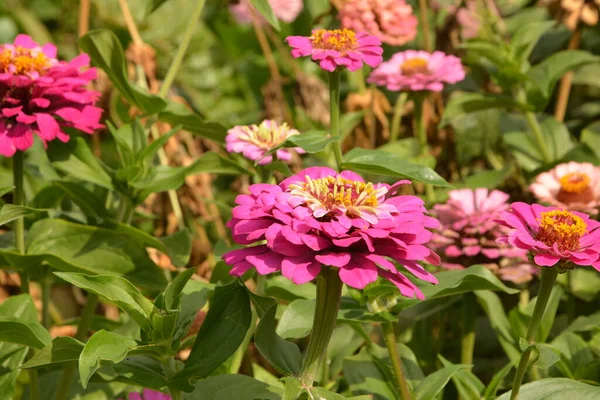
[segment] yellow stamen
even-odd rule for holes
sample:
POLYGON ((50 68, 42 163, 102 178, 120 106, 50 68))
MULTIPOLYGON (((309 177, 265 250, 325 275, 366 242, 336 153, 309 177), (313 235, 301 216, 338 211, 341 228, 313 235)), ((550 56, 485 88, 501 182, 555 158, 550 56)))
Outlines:
POLYGON ((17 47, 12 50, 8 48, 3 49, 0 53, 0 72, 11 72, 17 75, 28 75, 34 72, 42 75, 51 65, 51 59, 41 51, 34 51, 31 49, 21 47, 17 47))
POLYGON ((314 48, 328 50, 334 50, 339 52, 343 55, 345 55, 347 51, 354 49, 357 43, 355 32, 348 29, 344 29, 328 30, 321 29, 313 31, 311 38, 312 44, 314 48))
POLYGON ((570 212, 562 210, 554 210, 541 213, 540 224, 540 228, 536 239, 549 246, 556 244, 561 252, 566 250, 573 251, 578 250, 580 246, 579 242, 581 237, 586 233, 587 225, 583 219, 576 215, 570 212))
POLYGON ((561 190, 570 193, 575 193, 579 194, 585 191, 589 186, 590 181, 590 177, 585 173, 573 172, 574 173, 569 173, 560 178, 561 190))
POLYGON ((413 58, 405 61, 403 63, 400 67, 401 71, 403 75, 411 76, 418 73, 425 74, 429 74, 428 61, 422 58, 413 58))

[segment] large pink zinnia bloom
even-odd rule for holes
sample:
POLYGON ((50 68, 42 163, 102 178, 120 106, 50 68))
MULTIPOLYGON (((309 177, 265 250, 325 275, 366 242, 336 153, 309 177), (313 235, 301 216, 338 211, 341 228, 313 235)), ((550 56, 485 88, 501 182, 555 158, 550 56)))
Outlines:
POLYGON ((551 267, 557 265, 561 268, 568 269, 575 265, 584 266, 592 266, 600 272, 600 223, 592 219, 586 214, 578 212, 562 210, 555 207, 547 207, 537 204, 530 205, 522 202, 512 203, 510 210, 501 212, 499 222, 512 230, 507 235, 499 238, 498 243, 503 244, 508 243, 520 249, 528 251, 537 265, 544 267, 551 267))
POLYGON ((102 110, 94 105, 100 94, 85 88, 96 76, 96 70, 89 67, 89 57, 83 54, 68 62, 56 60, 56 47, 50 43, 41 47, 28 36, 19 34, 13 44, 0 45, 0 154, 10 157, 18 150, 24 151, 33 145, 33 133, 37 134, 44 143, 57 138, 64 142, 69 142, 69 137, 63 128, 72 127, 90 134, 102 126, 99 122, 102 110))
MULTIPOLYGON (((300 132, 289 127, 286 123, 280 124, 273 120, 264 120, 260 125, 236 126, 228 131, 226 138, 226 148, 228 152, 240 153, 250 160, 257 161, 259 165, 265 165, 270 163, 274 160, 272 155, 265 156, 266 153, 284 142, 291 136, 300 134, 300 132)), ((275 151, 278 160, 289 161, 293 157, 289 149, 282 148, 275 151)), ((301 148, 293 148, 298 153, 302 154, 306 152, 301 148)))
POLYGON ((465 72, 459 58, 437 51, 430 53, 424 51, 408 50, 393 55, 389 61, 383 63, 371 73, 368 79, 368 83, 374 83, 379 86, 384 86, 391 91, 441 91, 446 84, 462 81, 465 77, 465 72))
POLYGON ((317 62, 322 69, 327 71, 332 72, 337 68, 346 68, 351 71, 356 71, 362 67, 363 62, 372 67, 378 66, 382 61, 383 48, 381 46, 381 39, 364 32, 357 33, 349 29, 333 30, 316 29, 312 31, 311 37, 293 36, 286 37, 286 42, 294 49, 290 52, 294 58, 306 56, 310 56, 313 61, 317 62))
POLYGON ((539 201, 545 203, 562 208, 594 214, 598 214, 598 209, 600 206, 600 168, 588 163, 569 162, 561 164, 546 172, 539 174, 535 179, 534 183, 530 185, 530 190, 539 201))
POLYGON ((417 278, 436 284, 436 278, 417 263, 423 259, 433 264, 439 264, 439 257, 424 245, 431 239, 432 233, 426 228, 437 228, 439 224, 436 219, 428 216, 422 200, 415 196, 404 195, 395 196, 398 186, 410 183, 403 180, 394 185, 366 183, 359 175, 350 171, 339 173, 324 167, 310 167, 285 180, 280 185, 256 184, 249 187, 250 194, 242 194, 237 197, 232 219, 229 223, 235 242, 245 245, 255 244, 255 246, 229 252, 223 258, 232 268, 231 275, 240 276, 253 267, 261 275, 279 272, 297 284, 309 282, 319 274, 323 264, 338 269, 341 280, 352 287, 360 289, 382 277, 395 284, 404 296, 423 298, 422 293, 391 260, 396 261, 417 278))
POLYGON ((148 389, 144 389, 142 394, 133 392, 128 395, 128 400, 172 400, 171 396, 161 392, 155 391, 148 389))
POLYGON ((435 231, 430 247, 442 255, 442 267, 449 269, 460 269, 477 264, 483 264, 504 280, 519 283, 523 283, 531 279, 535 268, 527 262, 527 251, 505 244, 497 244, 496 239, 507 234, 509 229, 495 221, 498 217, 500 212, 510 208, 507 202, 509 195, 498 190, 481 189, 462 189, 450 191, 448 201, 443 204, 435 204, 433 212, 442 225, 440 229, 435 231))
POLYGON ((416 37, 418 21, 416 17, 413 13, 412 6, 404 0, 347 0, 343 5, 338 15, 341 21, 342 26, 357 32, 363 31, 371 34, 377 37, 383 42, 392 45, 403 45, 412 40, 416 37))
MULTIPOLYGON (((299 15, 303 8, 303 0, 267 0, 277 18, 287 23, 293 22, 299 15)), ((242 0, 235 4, 231 4, 228 8, 239 24, 249 24, 252 20, 252 16, 250 8, 251 6, 248 2, 248 0, 242 0)), ((261 23, 265 23, 264 19, 260 16, 261 23)), ((259 15, 255 10, 254 12, 259 15)))

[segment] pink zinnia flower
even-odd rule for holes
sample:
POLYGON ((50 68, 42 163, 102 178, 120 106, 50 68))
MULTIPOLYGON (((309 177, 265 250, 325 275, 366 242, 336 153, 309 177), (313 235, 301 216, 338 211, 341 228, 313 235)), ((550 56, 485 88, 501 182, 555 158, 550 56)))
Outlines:
POLYGON ((290 52, 294 58, 306 56, 311 56, 312 60, 318 63, 323 70, 333 72, 337 67, 346 68, 351 71, 355 71, 362 67, 363 62, 372 67, 379 65, 382 61, 383 50, 380 39, 367 33, 363 32, 356 33, 350 29, 332 30, 317 29, 312 31, 311 37, 293 36, 286 37, 286 42, 294 49, 290 52))
POLYGON ((407 4, 405 0, 348 0, 344 4, 339 13, 342 26, 357 32, 364 31, 377 37, 383 42, 392 45, 403 45, 412 40, 416 37, 418 21, 416 17, 413 13, 412 6, 407 4))
POLYGON ((18 35, 13 44, 0 44, 0 154, 10 157, 18 150, 24 151, 33 145, 33 133, 37 134, 44 143, 57 138, 63 142, 69 142, 69 136, 64 132, 64 128, 71 127, 90 134, 102 126, 99 122, 102 110, 94 105, 100 94, 85 88, 96 76, 96 70, 89 67, 89 57, 83 54, 68 62, 56 60, 56 47, 51 44, 40 46, 27 35, 18 35))
POLYGON ((600 169, 592 164, 588 163, 569 162, 558 165, 549 171, 539 174, 530 188, 535 197, 540 201, 561 208, 589 213, 594 215, 598 213, 598 208, 600 205, 600 169))
POLYGON ((543 267, 549 267, 557 265, 563 269, 571 269, 574 265, 585 266, 591 266, 600 271, 600 223, 592 219, 586 214, 574 211, 561 210, 555 207, 545 207, 538 204, 529 205, 521 202, 512 203, 510 210, 501 212, 499 222, 512 230, 507 235, 499 238, 498 242, 502 244, 508 243, 520 249, 528 251, 537 265, 543 267))
POLYGON ((368 79, 368 83, 374 83, 380 86, 384 86, 391 91, 421 91, 426 90, 439 92, 443 89, 445 84, 459 82, 465 78, 465 72, 459 58, 437 51, 430 53, 424 51, 408 50, 393 55, 389 61, 383 63, 371 73, 368 79))
MULTIPOLYGON (((265 165, 270 163, 274 160, 272 155, 265 156, 266 153, 284 142, 291 136, 300 134, 300 132, 291 128, 285 123, 279 125, 275 120, 264 120, 260 125, 236 126, 228 131, 226 138, 226 148, 228 152, 242 153, 247 158, 254 161, 257 161, 259 165, 265 165)), ((291 161, 292 155, 288 149, 280 149, 275 152, 278 159, 284 161, 291 161)), ((302 148, 293 148, 296 152, 301 154, 306 153, 302 148)))
POLYGON ((155 391, 148 389, 144 389, 142 394, 133 392, 128 394, 128 400, 172 400, 171 396, 168 395, 161 392, 155 391))
POLYGON ((476 190, 468 189, 453 190, 449 192, 449 199, 446 203, 435 205, 433 212, 443 226, 435 232, 430 247, 442 255, 442 267, 449 269, 460 269, 478 264, 483 264, 504 280, 520 283, 530 280, 534 271, 533 266, 527 262, 527 251, 505 244, 497 244, 496 239, 508 233, 509 229, 499 224, 494 220, 499 217, 499 212, 507 210, 510 206, 507 202, 509 195, 498 190, 488 191, 488 189, 481 188, 476 190))
POLYGON ((431 239, 432 233, 426 228, 437 228, 439 224, 436 219, 428 216, 422 200, 415 196, 395 196, 398 186, 410 183, 405 180, 392 185, 367 183, 356 173, 349 171, 338 173, 326 167, 310 167, 276 185, 268 184, 256 184, 249 187, 250 194, 239 195, 229 223, 235 242, 245 245, 256 244, 254 246, 229 252, 223 258, 232 268, 231 275, 240 276, 253 267, 261 275, 279 272, 297 284, 309 282, 319 274, 323 264, 338 269, 341 280, 352 287, 360 289, 382 277, 395 284, 404 296, 423 298, 421 291, 404 274, 404 269, 423 281, 437 283, 436 278, 417 263, 423 259, 433 264, 439 264, 439 257, 424 245, 431 239), (405 267, 402 271, 390 259, 405 267))
MULTIPOLYGON (((276 17, 281 20, 287 23, 290 23, 294 21, 303 9, 303 0, 268 0, 269 3, 276 17)), ((231 4, 228 8, 238 23, 243 24, 247 24, 251 23, 252 19, 250 8, 251 6, 247 0, 241 0, 236 4, 231 4)), ((260 16, 261 23, 265 23, 264 19, 260 16)), ((259 12, 253 11, 258 15, 259 12)))

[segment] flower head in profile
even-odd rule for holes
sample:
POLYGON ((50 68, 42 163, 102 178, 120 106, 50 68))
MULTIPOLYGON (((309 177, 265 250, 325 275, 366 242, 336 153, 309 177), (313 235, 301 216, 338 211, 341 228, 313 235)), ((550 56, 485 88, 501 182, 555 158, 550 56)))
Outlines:
POLYGON ((293 48, 291 53, 294 58, 309 56, 325 71, 333 72, 337 68, 346 68, 352 72, 362 68, 363 62, 372 67, 378 66, 382 61, 383 50, 380 39, 365 32, 358 32, 348 29, 338 29, 334 30, 314 29, 310 37, 296 36, 288 36, 285 41, 293 48))
POLYGON ((64 128, 71 127, 90 134, 102 126, 99 122, 102 110, 94 105, 100 94, 85 88, 96 76, 95 68, 89 68, 89 57, 83 54, 68 62, 56 60, 56 47, 51 44, 40 46, 27 35, 18 35, 13 44, 0 44, 0 154, 10 157, 18 150, 23 151, 32 146, 35 133, 44 143, 56 139, 66 143, 70 139, 64 128))
MULTIPOLYGON (((303 8, 303 0, 267 0, 277 18, 287 23, 293 22, 299 15, 303 8)), ((239 24, 249 24, 252 20, 252 12, 256 13, 256 15, 259 15, 257 11, 251 11, 251 6, 247 0, 241 0, 236 4, 234 3, 229 6, 229 10, 239 24)), ((265 23, 264 19, 260 17, 261 23, 265 23)))
POLYGON ((477 264, 483 264, 505 281, 520 283, 528 281, 532 278, 533 266, 527 262, 527 251, 505 244, 497 244, 496 239, 507 234, 508 229, 495 221, 500 212, 509 209, 508 194, 497 190, 489 191, 487 188, 474 189, 462 189, 450 191, 448 202, 434 206, 433 213, 441 223, 442 227, 434 232, 434 237, 429 246, 442 256, 442 267, 449 269, 460 269, 477 264))
MULTIPOLYGON (((260 125, 236 126, 228 131, 226 138, 226 148, 228 152, 240 153, 250 160, 257 161, 259 165, 265 165, 273 162, 273 156, 269 155, 265 156, 266 153, 284 142, 291 136, 300 134, 300 132, 289 127, 286 123, 280 124, 272 120, 264 120, 260 125)), ((292 155, 288 149, 278 149, 275 153, 278 159, 284 161, 291 161, 292 155)), ((300 148, 293 148, 297 152, 303 154, 304 150, 300 148)))
POLYGON ((535 179, 534 183, 530 185, 530 190, 539 201, 545 203, 561 208, 578 211, 585 212, 589 214, 597 214, 600 203, 600 169, 592 164, 588 163, 569 162, 558 165, 549 171, 539 174, 535 179))
POLYGON ((501 212, 499 222, 510 229, 508 234, 499 238, 498 242, 502 244, 507 243, 520 249, 528 251, 536 264, 542 267, 551 267, 556 266, 562 269, 569 269, 575 266, 591 266, 600 271, 600 223, 592 219, 586 214, 574 211, 569 211, 553 207, 547 207, 537 204, 530 205, 522 202, 517 202, 512 204, 509 210, 501 212))
POLYGON ((413 13, 412 6, 404 0, 347 0, 343 5, 339 13, 339 17, 343 27, 358 32, 364 31, 378 38, 384 43, 397 46, 403 45, 412 40, 416 37, 418 21, 416 17, 413 13))
POLYGON ((391 91, 441 91, 446 84, 459 82, 465 78, 465 72, 459 58, 437 51, 430 53, 424 51, 408 50, 393 55, 389 61, 383 63, 371 73, 368 79, 368 83, 374 83, 379 86, 384 86, 391 91))
POLYGON ((148 389, 144 389, 142 393, 131 392, 128 396, 128 400, 172 400, 171 396, 168 395, 161 392, 155 391, 148 389))
POLYGON ((395 285, 404 296, 423 298, 421 290, 405 276, 406 271, 426 282, 437 283, 437 279, 418 263, 424 260, 436 265, 440 258, 424 245, 431 239, 432 233, 427 229, 439 227, 438 221, 427 215, 422 200, 415 196, 395 195, 398 187, 410 181, 401 181, 392 186, 367 182, 351 171, 336 172, 330 168, 310 167, 276 185, 268 184, 256 184, 249 187, 249 194, 242 194, 237 197, 232 220, 228 223, 236 243, 254 246, 228 252, 223 259, 232 266, 231 275, 240 276, 253 267, 261 275, 279 272, 298 285, 317 278, 323 265, 338 269, 341 280, 349 286, 360 289, 382 277, 395 285), (404 268, 397 267, 393 260, 404 268))

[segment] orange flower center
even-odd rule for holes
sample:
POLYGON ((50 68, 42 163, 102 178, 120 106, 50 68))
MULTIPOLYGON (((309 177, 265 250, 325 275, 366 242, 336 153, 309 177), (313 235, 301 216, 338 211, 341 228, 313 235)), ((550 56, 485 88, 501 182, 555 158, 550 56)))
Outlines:
POLYGON ((572 173, 569 173, 560 178, 561 190, 570 193, 574 193, 579 194, 583 192, 589 188, 590 178, 587 174, 576 172, 572 173))
POLYGON ((580 238, 586 233, 587 225, 582 218, 570 212, 562 210, 554 210, 541 213, 540 226, 536 239, 549 246, 556 244, 561 251, 575 251, 579 249, 580 245, 580 238))
POLYGON ((0 72, 5 73, 12 73, 16 75, 29 75, 35 72, 41 75, 51 66, 52 60, 40 50, 25 48, 18 46, 13 49, 9 48, 4 48, 0 53, 0 72))
POLYGON ((414 75, 418 73, 425 74, 429 74, 428 61, 422 58, 414 58, 404 61, 400 67, 400 69, 403 75, 410 76, 414 75))
POLYGON ((331 30, 317 29, 319 30, 314 30, 310 38, 312 42, 313 47, 317 49, 330 50, 334 50, 340 52, 343 56, 350 50, 355 49, 357 42, 355 32, 348 29, 341 29, 331 30))

